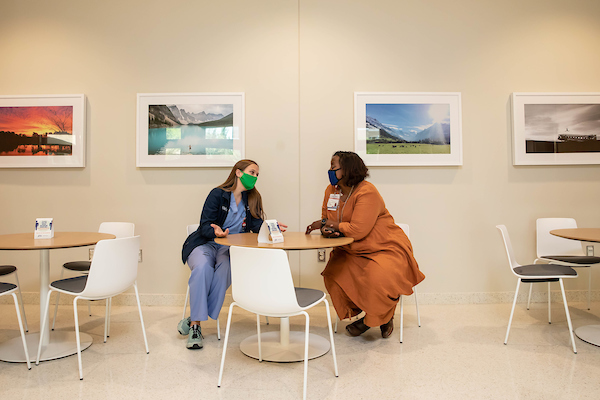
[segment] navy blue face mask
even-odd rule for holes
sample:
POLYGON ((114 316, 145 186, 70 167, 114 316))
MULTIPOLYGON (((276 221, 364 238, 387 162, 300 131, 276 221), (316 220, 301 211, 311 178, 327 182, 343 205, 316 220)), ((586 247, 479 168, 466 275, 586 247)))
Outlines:
POLYGON ((339 181, 339 180, 336 175, 336 171, 337 171, 341 168, 339 168, 335 170, 328 170, 328 174, 330 183, 335 186, 339 181))

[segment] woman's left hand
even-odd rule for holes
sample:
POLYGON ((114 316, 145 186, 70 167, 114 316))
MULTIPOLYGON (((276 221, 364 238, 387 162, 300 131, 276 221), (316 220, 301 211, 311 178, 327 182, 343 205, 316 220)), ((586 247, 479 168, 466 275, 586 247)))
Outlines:
POLYGON ((287 229, 288 227, 289 226, 280 222, 278 222, 279 227, 281 231, 281 232, 285 232, 287 229))

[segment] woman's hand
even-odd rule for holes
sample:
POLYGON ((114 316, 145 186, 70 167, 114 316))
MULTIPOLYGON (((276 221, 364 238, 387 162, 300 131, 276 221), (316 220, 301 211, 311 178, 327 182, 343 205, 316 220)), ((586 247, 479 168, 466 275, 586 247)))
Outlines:
POLYGON ((215 224, 211 224, 211 226, 214 230, 216 237, 223 238, 227 236, 229 232, 229 229, 226 229, 224 232, 221 227, 215 224))
POLYGON ((341 232, 337 231, 334 231, 333 228, 327 226, 323 226, 321 229, 321 232, 324 237, 329 238, 336 238, 341 236, 341 232))
POLYGON ((281 231, 281 232, 285 232, 287 229, 288 227, 289 226, 280 222, 278 222, 279 227, 281 231))
POLYGON ((307 226, 306 233, 307 234, 309 234, 313 231, 321 228, 321 222, 322 221, 318 220, 316 221, 315 221, 311 224, 307 226))
POLYGON ((333 221, 335 220, 328 219, 325 224, 325 227, 330 228, 335 231, 339 231, 339 222, 333 221))

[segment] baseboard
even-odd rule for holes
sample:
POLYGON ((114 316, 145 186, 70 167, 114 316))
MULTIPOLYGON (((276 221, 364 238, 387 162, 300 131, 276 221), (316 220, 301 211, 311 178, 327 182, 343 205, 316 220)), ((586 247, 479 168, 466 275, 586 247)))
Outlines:
MULTIPOLYGON (((418 301, 420 305, 437 304, 487 304, 510 303, 514 300, 514 292, 481 292, 459 293, 418 293, 418 301)), ((140 294, 140 303, 145 306, 184 306, 185 294, 140 294)), ((136 306, 135 294, 131 293, 124 293, 113 298, 113 305, 136 306)), ((587 302, 588 290, 571 290, 566 292, 567 302, 587 302)), ((39 304, 39 293, 33 292, 23 292, 23 302, 28 305, 33 304, 39 304)), ((537 303, 547 302, 547 292, 541 292, 533 291, 532 296, 532 302, 537 303)), ((563 302, 560 290, 552 290, 551 295, 552 302, 563 302)), ((64 305, 71 305, 73 297, 61 294, 59 304, 64 305)), ((522 289, 517 301, 522 303, 527 301, 528 290, 522 289)), ((591 292, 591 301, 600 301, 600 291, 595 290, 591 292)), ((12 296, 1 296, 0 304, 12 304, 12 296)), ((405 304, 414 304, 414 294, 404 298, 405 304)), ((227 294, 223 305, 228 307, 232 300, 231 294, 227 294)), ((104 305, 104 301, 91 302, 92 306, 97 305, 104 305)), ((53 305, 55 301, 54 294, 51 299, 53 305)))

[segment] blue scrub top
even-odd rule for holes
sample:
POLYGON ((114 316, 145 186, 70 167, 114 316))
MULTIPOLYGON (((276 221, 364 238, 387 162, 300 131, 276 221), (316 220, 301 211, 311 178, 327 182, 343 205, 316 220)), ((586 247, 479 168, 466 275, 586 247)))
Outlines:
POLYGON ((246 214, 245 205, 243 199, 241 200, 239 204, 236 204, 235 198, 233 192, 231 192, 230 207, 226 219, 222 228, 223 232, 228 228, 230 234, 243 233, 243 227, 242 227, 246 214))

